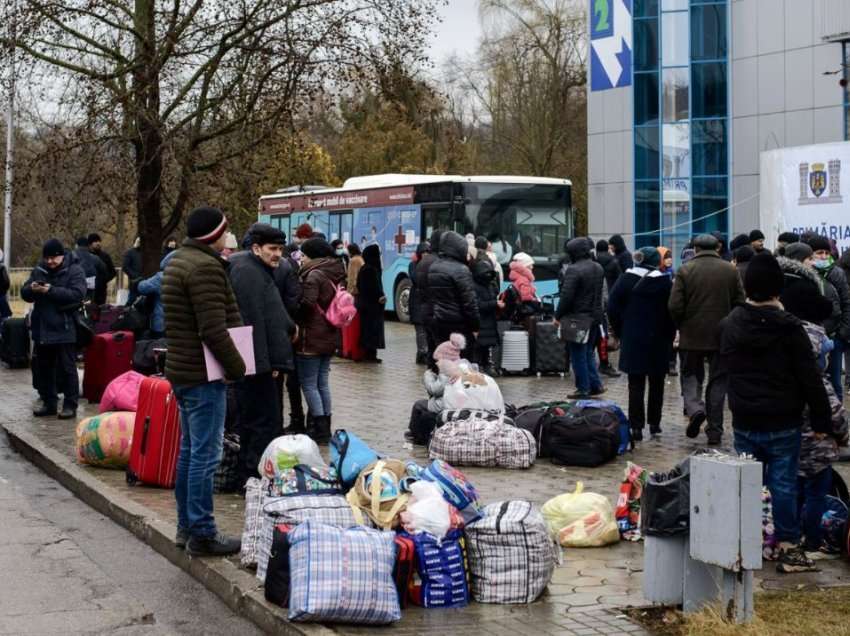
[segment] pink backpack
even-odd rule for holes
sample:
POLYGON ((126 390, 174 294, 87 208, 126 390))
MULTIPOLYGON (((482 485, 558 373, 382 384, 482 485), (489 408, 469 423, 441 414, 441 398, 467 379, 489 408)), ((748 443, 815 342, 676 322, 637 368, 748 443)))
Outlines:
POLYGON ((135 412, 137 408, 141 382, 145 379, 145 376, 134 371, 129 371, 120 375, 111 381, 104 392, 99 407, 99 412, 102 413, 109 411, 130 411, 135 412))
POLYGON ((326 310, 319 309, 327 321, 336 328, 342 328, 346 327, 353 321, 357 314, 353 296, 345 289, 340 285, 334 285, 335 292, 333 297, 326 310))

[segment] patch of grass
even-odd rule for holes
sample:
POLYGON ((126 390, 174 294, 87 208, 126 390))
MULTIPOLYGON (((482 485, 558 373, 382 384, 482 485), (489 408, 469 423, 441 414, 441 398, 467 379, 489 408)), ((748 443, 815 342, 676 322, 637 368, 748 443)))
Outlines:
POLYGON ((709 608, 699 613, 689 615, 667 608, 632 609, 627 611, 628 616, 644 625, 653 635, 662 636, 832 636, 850 635, 850 587, 788 592, 759 593, 755 597, 755 621, 745 626, 738 626, 725 622, 718 608, 709 608))

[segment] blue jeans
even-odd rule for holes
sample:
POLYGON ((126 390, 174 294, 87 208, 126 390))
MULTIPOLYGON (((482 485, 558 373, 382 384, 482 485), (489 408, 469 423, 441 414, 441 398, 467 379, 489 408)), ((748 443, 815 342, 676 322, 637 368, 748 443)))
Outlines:
POLYGON ((187 388, 175 386, 174 390, 180 411, 181 441, 177 464, 175 491, 178 517, 178 528, 198 537, 211 537, 216 535, 217 530, 213 514, 213 479, 221 459, 226 411, 226 386, 221 382, 213 382, 187 388))
POLYGON ((329 376, 331 356, 327 355, 315 356, 297 355, 296 360, 297 370, 303 393, 310 413, 313 417, 322 416, 328 416, 332 414, 331 403, 331 396, 329 384, 329 376))
POLYGON ((736 452, 750 454, 763 464, 764 482, 771 495, 776 540, 797 545, 800 539, 799 513, 797 499, 797 477, 801 440, 800 428, 776 432, 749 431, 735 428, 734 433, 734 444, 736 452))
POLYGON ((570 358, 574 370, 576 386, 578 392, 588 394, 591 390, 602 389, 602 384, 598 372, 595 354, 595 343, 591 342, 581 344, 570 342, 569 347, 570 358))
POLYGON ((798 477, 799 504, 798 509, 801 515, 806 549, 810 551, 816 551, 822 545, 822 536, 821 521, 827 505, 826 498, 830 491, 832 483, 832 468, 827 468, 808 478, 798 477), (801 514, 805 505, 805 515, 801 514))
POLYGON ((843 392, 841 379, 842 375, 842 369, 843 355, 847 344, 841 338, 836 335, 834 339, 834 349, 829 355, 829 361, 827 369, 827 373, 830 381, 839 399, 842 399, 843 392))

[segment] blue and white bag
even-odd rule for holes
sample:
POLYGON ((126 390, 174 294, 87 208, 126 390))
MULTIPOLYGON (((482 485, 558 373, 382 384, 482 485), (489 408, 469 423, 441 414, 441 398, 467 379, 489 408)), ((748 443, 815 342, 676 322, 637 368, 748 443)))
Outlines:
POLYGON ((341 622, 359 624, 385 624, 400 620, 401 612, 393 572, 396 556, 395 536, 393 532, 383 532, 362 527, 343 529, 308 520, 298 526, 289 533, 290 592, 288 618, 292 621, 341 622))
POLYGON ((414 585, 411 591, 412 600, 415 604, 428 608, 456 608, 465 607, 469 602, 469 589, 466 568, 466 558, 463 531, 452 529, 440 543, 431 533, 423 532, 415 534, 401 533, 401 535, 410 539, 414 544, 416 556, 416 570, 422 584, 414 585))
POLYGON ((355 435, 343 429, 337 429, 330 442, 331 465, 335 468, 339 479, 345 491, 350 490, 354 485, 360 472, 378 459, 379 455, 355 435))

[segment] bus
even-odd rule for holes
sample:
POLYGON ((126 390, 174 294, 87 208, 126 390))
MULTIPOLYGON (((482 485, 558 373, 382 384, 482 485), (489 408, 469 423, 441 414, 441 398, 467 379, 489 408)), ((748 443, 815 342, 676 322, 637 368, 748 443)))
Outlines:
POLYGON ((383 284, 387 299, 386 310, 395 312, 401 322, 409 322, 409 296, 411 284, 408 278, 408 266, 419 242, 428 239, 435 230, 454 230, 462 235, 485 236, 490 240, 507 279, 508 266, 514 253, 525 252, 534 258, 538 292, 540 296, 557 293, 557 279, 564 240, 573 236, 574 222, 571 206, 571 182, 567 179, 535 177, 385 174, 350 178, 339 188, 287 189, 260 197, 258 221, 270 224, 292 237, 299 224, 308 223, 329 241, 340 239, 346 244, 357 243, 361 248, 378 243, 382 252, 383 284))

